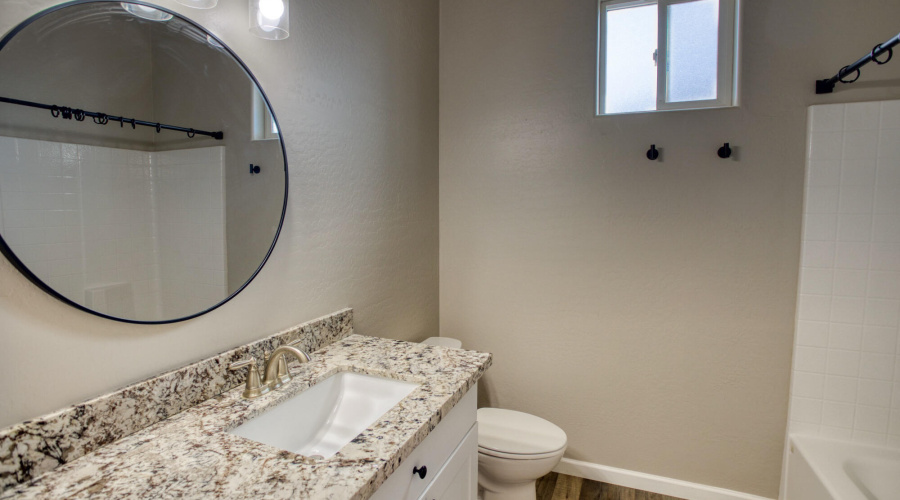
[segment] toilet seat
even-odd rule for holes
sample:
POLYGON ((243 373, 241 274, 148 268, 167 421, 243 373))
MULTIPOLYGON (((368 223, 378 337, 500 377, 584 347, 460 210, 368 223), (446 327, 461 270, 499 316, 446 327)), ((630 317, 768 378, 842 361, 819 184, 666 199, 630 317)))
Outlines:
POLYGON ((552 457, 561 454, 567 445, 567 437, 564 431, 554 424, 539 417, 518 411, 494 408, 482 408, 477 411, 479 430, 478 444, 479 452, 490 456, 512 460, 533 460, 552 457))
POLYGON ((478 453, 481 454, 508 460, 539 460, 548 458, 552 458, 562 453, 563 449, 541 454, 520 454, 506 453, 494 450, 478 446, 478 453))

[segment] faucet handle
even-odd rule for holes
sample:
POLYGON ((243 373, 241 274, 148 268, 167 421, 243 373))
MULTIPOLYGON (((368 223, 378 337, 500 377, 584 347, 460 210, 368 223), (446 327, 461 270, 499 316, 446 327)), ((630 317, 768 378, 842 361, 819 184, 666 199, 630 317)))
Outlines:
POLYGON ((246 366, 250 365, 251 363, 255 365, 255 360, 253 357, 246 359, 231 363, 228 368, 231 371, 235 371, 246 366))
POLYGON ((246 399, 252 399, 269 392, 269 388, 261 383, 261 379, 255 358, 252 357, 229 364, 228 370, 234 371, 249 366, 248 374, 246 379, 245 388, 241 396, 246 399))

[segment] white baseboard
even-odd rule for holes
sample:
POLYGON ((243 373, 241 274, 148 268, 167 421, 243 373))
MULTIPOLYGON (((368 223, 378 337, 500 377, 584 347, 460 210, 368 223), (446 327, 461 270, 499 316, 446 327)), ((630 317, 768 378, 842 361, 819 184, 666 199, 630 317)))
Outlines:
POLYGON ((554 468, 555 472, 564 474, 626 487, 691 500, 772 500, 763 497, 721 488, 664 477, 565 458, 554 468))

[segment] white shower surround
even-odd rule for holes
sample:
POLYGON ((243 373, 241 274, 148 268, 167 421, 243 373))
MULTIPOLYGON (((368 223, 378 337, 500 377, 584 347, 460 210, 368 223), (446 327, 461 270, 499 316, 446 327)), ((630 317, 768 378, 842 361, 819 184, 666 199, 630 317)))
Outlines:
POLYGON ((37 275, 70 300, 114 316, 147 319, 184 316, 204 309, 227 297, 224 194, 224 148, 217 147, 151 152, 6 137, 0 137, 0 228, 16 255, 37 275), (178 259, 159 258, 174 253, 180 254, 178 259), (117 293, 104 293, 113 287, 117 293))
POLYGON ((900 357, 897 350, 900 327, 900 100, 813 106, 809 112, 809 141, 801 267, 791 393, 789 433, 808 434, 900 448, 900 357))

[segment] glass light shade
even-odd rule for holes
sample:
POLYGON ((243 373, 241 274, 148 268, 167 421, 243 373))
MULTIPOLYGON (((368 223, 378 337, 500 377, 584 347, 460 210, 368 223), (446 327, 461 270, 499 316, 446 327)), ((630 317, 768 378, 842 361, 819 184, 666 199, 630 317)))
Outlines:
POLYGON ((204 9, 214 8, 217 4, 218 0, 176 0, 177 3, 193 8, 204 9))
POLYGON ((250 32, 259 37, 264 39, 277 40, 286 39, 289 35, 289 0, 249 0, 249 26, 250 32))
POLYGON ((144 19, 154 21, 167 21, 172 19, 173 15, 151 7, 143 5, 124 2, 119 3, 123 9, 131 14, 144 19))

